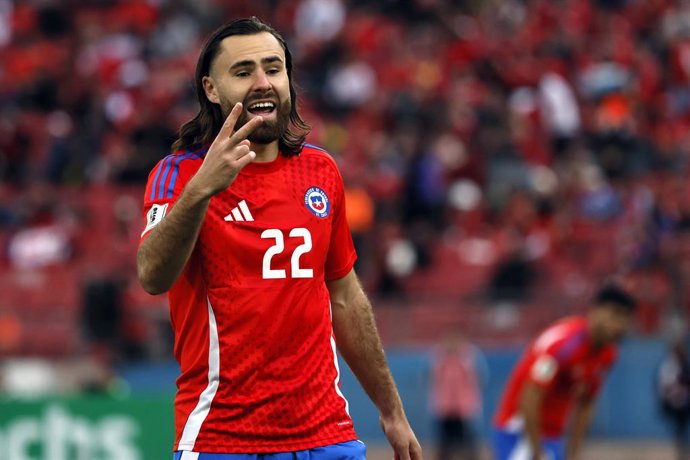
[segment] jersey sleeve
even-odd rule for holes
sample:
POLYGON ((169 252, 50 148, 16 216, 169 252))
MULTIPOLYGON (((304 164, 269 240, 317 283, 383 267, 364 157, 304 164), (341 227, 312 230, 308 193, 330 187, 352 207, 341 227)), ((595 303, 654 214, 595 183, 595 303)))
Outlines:
POLYGON ((569 368, 573 366, 572 360, 573 354, 587 337, 579 327, 573 327, 573 323, 564 323, 548 329, 537 338, 533 347, 534 358, 527 374, 527 379, 538 386, 548 388, 554 383, 560 374, 569 372, 569 368))
POLYGON ((547 351, 543 351, 536 356, 529 370, 527 377, 528 381, 542 388, 547 388, 551 386, 556 379, 557 374, 562 371, 563 365, 554 354, 547 351))
POLYGON ((154 227, 160 224, 172 207, 189 180, 193 176, 200 165, 201 157, 197 151, 187 153, 178 153, 170 155, 161 160, 149 174, 144 196, 143 214, 144 222, 144 228, 141 235, 142 242, 154 227))
POLYGON ((336 166, 332 163, 336 177, 336 188, 333 207, 333 221, 330 242, 325 267, 325 280, 333 280, 341 278, 349 273, 352 269, 357 258, 351 234, 346 217, 346 206, 343 180, 336 166))

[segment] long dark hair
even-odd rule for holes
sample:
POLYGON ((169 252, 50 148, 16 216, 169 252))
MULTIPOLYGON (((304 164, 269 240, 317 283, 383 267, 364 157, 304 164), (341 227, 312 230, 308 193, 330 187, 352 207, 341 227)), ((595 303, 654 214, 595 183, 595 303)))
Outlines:
POLYGON ((179 130, 179 137, 172 145, 172 151, 177 151, 183 149, 193 149, 202 145, 209 144, 213 141, 223 124, 225 119, 220 106, 209 101, 206 96, 202 82, 203 77, 209 75, 211 64, 219 51, 222 40, 230 36, 239 35, 251 35, 263 32, 268 32, 276 38, 284 50, 285 54, 291 100, 290 121, 288 127, 279 140, 279 151, 286 156, 292 156, 300 153, 306 137, 310 130, 310 126, 302 119, 297 110, 297 94, 292 79, 292 57, 285 41, 275 29, 255 17, 238 19, 219 27, 207 40, 203 47, 198 60, 195 73, 195 90, 200 106, 199 111, 195 117, 181 126, 179 130))

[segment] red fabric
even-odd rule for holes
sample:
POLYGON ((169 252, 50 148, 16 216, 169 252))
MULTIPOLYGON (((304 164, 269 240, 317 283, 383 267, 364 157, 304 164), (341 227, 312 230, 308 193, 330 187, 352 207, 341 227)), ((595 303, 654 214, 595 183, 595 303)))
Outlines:
MULTIPOLYGON (((339 278, 351 272, 356 256, 346 221, 343 183, 335 163, 329 155, 318 149, 306 147, 299 156, 290 158, 279 157, 271 163, 252 163, 245 167, 232 185, 212 199, 192 257, 169 294, 171 319, 175 335, 175 356, 182 368, 175 403, 176 423, 175 449, 226 453, 294 451, 357 439, 345 402, 338 389, 339 381, 331 323, 329 295, 324 280, 339 278), (195 440, 180 442, 185 426, 199 415, 193 413, 209 384, 209 345, 213 330, 213 318, 217 326, 219 343, 220 381, 210 409, 195 440), (312 207, 306 205, 307 191, 317 187, 329 198, 312 207), (246 204, 253 221, 243 212, 243 219, 224 220, 243 200, 246 204), (267 279, 268 274, 283 269, 284 278, 267 279), (313 270, 313 276, 298 278, 299 270, 313 270)), ((186 184, 203 162, 203 151, 196 156, 179 152, 164 159, 151 173, 145 198, 144 214, 156 203, 172 206, 186 184)))

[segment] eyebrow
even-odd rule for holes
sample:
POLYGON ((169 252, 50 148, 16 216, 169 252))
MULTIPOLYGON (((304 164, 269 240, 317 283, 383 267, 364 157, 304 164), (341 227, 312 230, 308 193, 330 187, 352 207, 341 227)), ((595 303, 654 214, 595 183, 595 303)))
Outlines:
MULTIPOLYGON (((254 67, 256 64, 256 62, 252 60, 242 60, 233 64, 230 68, 231 70, 243 67, 254 67)), ((282 64, 282 59, 276 55, 271 55, 273 56, 268 56, 261 59, 261 64, 265 65, 270 64, 277 62, 281 62, 282 64)))

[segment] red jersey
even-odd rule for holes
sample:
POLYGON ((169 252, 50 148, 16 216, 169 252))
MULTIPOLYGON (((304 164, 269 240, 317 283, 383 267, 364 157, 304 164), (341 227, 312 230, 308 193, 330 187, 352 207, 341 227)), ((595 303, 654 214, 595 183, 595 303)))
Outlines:
MULTIPOLYGON (((331 321, 330 300, 325 281, 341 278, 351 272, 356 256, 345 216, 344 186, 334 160, 322 150, 306 144, 300 155, 288 158, 280 155, 272 162, 247 164, 230 187, 212 198, 193 253, 168 295, 175 340, 174 355, 181 369, 175 401, 176 450, 222 453, 258 453, 302 450, 357 439, 345 400, 339 388, 339 372, 331 321)), ((149 176, 144 207, 147 223, 142 238, 166 216, 187 183, 202 164, 207 148, 192 152, 179 151, 163 159, 149 176)))
POLYGON ((532 342, 519 361, 512 373, 494 419, 495 426, 502 430, 514 432, 522 431, 524 424, 519 408, 519 399, 525 382, 531 382, 543 388, 545 393, 541 411, 541 429, 544 436, 551 438, 562 436, 572 402, 578 395, 593 397, 598 393, 604 378, 617 356, 617 349, 613 344, 597 349, 591 342, 588 334, 586 317, 570 317, 557 322, 543 332, 532 342))

